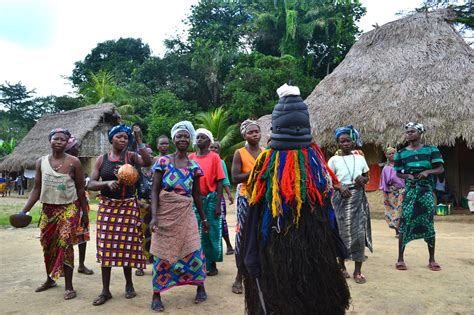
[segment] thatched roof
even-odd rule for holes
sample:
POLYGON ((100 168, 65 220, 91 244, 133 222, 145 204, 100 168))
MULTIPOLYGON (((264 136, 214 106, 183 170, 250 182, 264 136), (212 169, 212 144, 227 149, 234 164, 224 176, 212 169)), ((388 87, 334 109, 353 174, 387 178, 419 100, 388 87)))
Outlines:
POLYGON ((36 124, 22 140, 12 153, 3 160, 0 164, 0 170, 17 171, 21 169, 34 169, 35 161, 40 157, 47 154, 52 150, 47 138, 50 131, 55 128, 66 128, 75 136, 78 141, 79 146, 88 133, 94 130, 101 122, 110 121, 115 125, 120 118, 120 116, 113 104, 109 103, 84 107, 73 110, 41 117, 36 124))
POLYGON ((272 116, 273 115, 269 114, 259 118, 257 121, 260 127, 261 131, 261 135, 260 146, 263 147, 267 147, 267 142, 271 135, 272 116))
POLYGON ((470 148, 474 146, 474 56, 473 51, 449 23, 449 12, 444 10, 427 13, 421 13, 388 23, 361 36, 348 53, 342 63, 329 75, 320 82, 306 101, 309 107, 314 135, 317 143, 323 146, 334 146, 333 132, 336 128, 350 123, 360 130, 364 142, 385 146, 403 143, 403 127, 407 121, 420 121, 427 127, 425 142, 437 145, 454 145, 456 139, 464 139, 470 148))

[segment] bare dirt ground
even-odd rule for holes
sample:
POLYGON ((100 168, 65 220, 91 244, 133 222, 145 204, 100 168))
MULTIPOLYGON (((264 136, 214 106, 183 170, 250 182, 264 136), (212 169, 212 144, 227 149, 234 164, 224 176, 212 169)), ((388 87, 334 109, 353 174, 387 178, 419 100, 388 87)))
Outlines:
MULTIPOLYGON (((406 252, 407 271, 397 271, 394 267, 397 255, 397 241, 392 230, 387 229, 385 221, 378 219, 372 219, 373 231, 374 253, 367 253, 369 258, 362 268, 368 280, 366 284, 359 285, 348 279, 353 301, 347 314, 474 314, 474 225, 443 220, 436 222, 437 240, 437 258, 444 270, 437 272, 430 271, 427 267, 427 251, 425 243, 420 240, 409 243, 406 252)), ((95 275, 90 276, 74 273, 74 286, 78 293, 77 298, 69 301, 63 301, 64 282, 61 278, 58 287, 41 293, 34 293, 34 289, 45 280, 42 252, 38 237, 39 230, 35 227, 21 229, 5 228, 0 230, 0 266, 4 277, 0 284, 0 314, 88 314, 92 313, 115 314, 142 314, 151 313, 149 307, 152 293, 151 282, 151 270, 147 268, 145 277, 134 277, 135 288, 138 294, 136 298, 127 301, 124 297, 124 280, 121 269, 113 269, 111 288, 114 298, 102 306, 94 307, 91 303, 101 289, 100 269, 95 260, 95 224, 92 228, 92 239, 88 246, 86 265, 95 271, 95 275)), ((205 303, 196 306, 193 302, 195 287, 187 286, 174 288, 164 293, 163 298, 167 314, 244 314, 244 296, 232 294, 231 287, 235 274, 235 266, 233 256, 225 256, 224 262, 218 264, 219 275, 206 279, 206 287, 209 298, 205 303)), ((228 222, 230 227, 235 225, 235 210, 231 206, 228 212, 228 222)), ((375 202, 371 202, 373 213, 382 210, 375 202)), ((348 262, 348 268, 352 271, 353 263, 348 262)), ((233 240, 233 228, 229 229, 233 240)), ((26 201, 19 199, 20 204, 26 201)))

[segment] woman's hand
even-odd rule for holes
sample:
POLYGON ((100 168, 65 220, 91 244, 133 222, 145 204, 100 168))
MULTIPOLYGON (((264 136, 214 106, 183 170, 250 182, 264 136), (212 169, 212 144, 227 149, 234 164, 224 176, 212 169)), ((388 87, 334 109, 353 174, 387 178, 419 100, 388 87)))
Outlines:
POLYGON ((429 171, 425 170, 426 171, 423 171, 419 173, 418 174, 416 177, 418 179, 423 179, 427 178, 430 174, 429 171))
POLYGON ((341 194, 343 197, 344 198, 349 198, 353 195, 352 194, 348 188, 347 186, 341 185, 340 190, 341 194))
POLYGON ((218 202, 216 205, 214 213, 216 219, 217 218, 220 216, 221 216, 221 205, 219 201, 218 202))
POLYGON ((229 203, 231 206, 234 202, 234 196, 233 198, 232 194, 228 194, 229 203))
POLYGON ((149 224, 149 228, 151 233, 155 232, 156 231, 158 227, 157 228, 157 223, 155 219, 153 218, 152 218, 149 224))
POLYGON ((133 134, 135 139, 138 145, 142 143, 142 133, 141 129, 138 125, 134 125, 136 126, 133 126, 133 134))
POLYGON ((209 233, 209 229, 210 227, 208 221, 206 220, 208 219, 204 220, 201 221, 202 225, 202 229, 206 235, 207 234, 209 233))
POLYGON ((114 191, 118 189, 119 187, 118 181, 108 181, 107 183, 107 187, 110 191, 114 191))
POLYGON ((365 177, 361 175, 360 175, 355 178, 355 183, 358 185, 363 187, 368 181, 369 180, 365 177))

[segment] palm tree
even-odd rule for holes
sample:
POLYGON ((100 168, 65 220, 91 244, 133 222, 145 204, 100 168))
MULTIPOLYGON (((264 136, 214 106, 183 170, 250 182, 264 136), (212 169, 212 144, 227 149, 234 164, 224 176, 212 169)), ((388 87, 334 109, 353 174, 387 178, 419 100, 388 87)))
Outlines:
POLYGON ((231 161, 235 150, 243 146, 244 142, 239 137, 239 127, 235 124, 229 124, 229 120, 230 112, 226 111, 222 106, 211 111, 198 113, 195 118, 197 127, 209 129, 213 135, 215 140, 219 141, 221 145, 220 156, 228 165, 231 161))

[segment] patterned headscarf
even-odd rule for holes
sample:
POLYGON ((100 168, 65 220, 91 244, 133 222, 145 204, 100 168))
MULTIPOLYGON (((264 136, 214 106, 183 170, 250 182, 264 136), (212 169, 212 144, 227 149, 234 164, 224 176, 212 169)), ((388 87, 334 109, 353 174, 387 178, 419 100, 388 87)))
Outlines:
POLYGON ((405 129, 412 128, 413 128, 417 129, 420 134, 424 133, 426 130, 423 124, 422 123, 414 122, 410 122, 405 125, 405 129))
POLYGON ((48 136, 48 140, 51 141, 52 137, 56 134, 59 133, 63 133, 68 139, 71 137, 71 133, 66 129, 62 128, 56 128, 52 130, 51 130, 48 136))
POLYGON ((245 138, 245 135, 249 126, 256 125, 260 130, 260 127, 257 121, 255 120, 246 119, 240 126, 240 132, 243 138, 245 138))
POLYGON ((71 149, 75 146, 76 146, 77 142, 77 140, 72 134, 71 137, 70 137, 66 146, 65 151, 67 151, 71 149))
POLYGON ((129 126, 123 124, 119 124, 111 128, 108 132, 108 138, 110 143, 112 143, 112 140, 115 134, 122 132, 125 132, 127 135, 130 143, 131 142, 133 141, 133 137, 132 130, 129 126))
POLYGON ((344 134, 350 135, 349 136, 356 145, 357 146, 361 147, 362 146, 362 142, 360 138, 359 132, 351 125, 346 125, 348 126, 338 128, 336 129, 335 134, 336 141, 338 141, 339 137, 344 134))
POLYGON ((189 133, 191 141, 194 142, 194 140, 196 136, 196 132, 191 122, 187 121, 182 121, 177 123, 172 127, 171 132, 171 137, 173 140, 178 131, 186 131, 189 133))
POLYGON ((213 143, 214 142, 214 138, 211 132, 208 130, 204 128, 200 128, 196 130, 196 136, 200 134, 204 134, 206 136, 210 139, 210 143, 213 143))

